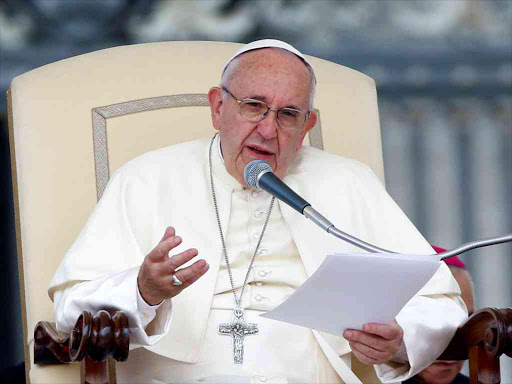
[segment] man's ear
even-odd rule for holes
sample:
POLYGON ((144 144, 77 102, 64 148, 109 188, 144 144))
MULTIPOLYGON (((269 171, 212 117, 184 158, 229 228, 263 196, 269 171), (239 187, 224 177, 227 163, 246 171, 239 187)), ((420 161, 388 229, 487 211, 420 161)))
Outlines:
POLYGON ((213 127, 217 130, 219 130, 220 124, 221 109, 223 104, 222 95, 222 91, 219 87, 214 87, 209 90, 208 95, 208 99, 210 107, 213 127))
POLYGON ((305 136, 315 125, 317 121, 317 114, 313 111, 311 111, 309 118, 305 123, 304 126, 302 135, 299 141, 296 149, 297 151, 301 149, 302 147, 305 136))

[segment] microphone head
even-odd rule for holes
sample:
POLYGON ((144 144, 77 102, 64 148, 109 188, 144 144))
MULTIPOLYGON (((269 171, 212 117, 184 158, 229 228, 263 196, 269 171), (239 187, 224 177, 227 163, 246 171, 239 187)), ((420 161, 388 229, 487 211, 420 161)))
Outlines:
POLYGON ((258 183, 259 176, 263 174, 268 172, 272 172, 272 168, 263 160, 254 160, 247 164, 244 170, 244 179, 249 187, 254 188, 259 188, 258 183))

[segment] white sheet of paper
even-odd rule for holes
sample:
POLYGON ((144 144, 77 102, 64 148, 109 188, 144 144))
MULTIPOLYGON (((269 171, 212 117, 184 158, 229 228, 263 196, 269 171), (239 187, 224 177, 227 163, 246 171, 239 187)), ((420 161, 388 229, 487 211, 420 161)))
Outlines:
POLYGON ((260 316, 330 333, 339 336, 346 329, 361 329, 365 323, 374 323, 387 324, 393 321, 398 313, 413 296, 425 285, 438 269, 440 258, 434 255, 411 255, 376 253, 356 253, 352 254, 338 254, 328 255, 317 271, 282 304, 260 316))

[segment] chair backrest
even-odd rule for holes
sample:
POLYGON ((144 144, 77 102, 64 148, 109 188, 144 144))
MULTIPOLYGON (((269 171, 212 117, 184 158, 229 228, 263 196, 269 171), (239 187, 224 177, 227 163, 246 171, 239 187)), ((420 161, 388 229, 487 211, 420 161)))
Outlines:
MULTIPOLYGON (((240 44, 213 42, 165 42, 125 46, 98 51, 64 60, 33 70, 14 79, 9 90, 9 117, 13 182, 14 186, 17 240, 25 338, 26 365, 39 380, 57 382, 58 378, 44 378, 57 371, 70 368, 34 368, 29 357, 35 324, 40 320, 54 321, 53 306, 47 294, 48 285, 59 263, 85 223, 112 172, 128 160, 153 149, 197 138, 214 136, 206 94, 211 86, 219 85, 221 69, 229 57, 239 48, 240 44)), ((375 84, 372 79, 356 71, 318 58, 308 57, 315 69, 318 83, 315 107, 320 112, 317 125, 306 140, 310 145, 359 160, 369 165, 380 178, 384 181, 380 133, 375 84)), ((61 381, 69 383, 69 376, 63 375, 61 381)))

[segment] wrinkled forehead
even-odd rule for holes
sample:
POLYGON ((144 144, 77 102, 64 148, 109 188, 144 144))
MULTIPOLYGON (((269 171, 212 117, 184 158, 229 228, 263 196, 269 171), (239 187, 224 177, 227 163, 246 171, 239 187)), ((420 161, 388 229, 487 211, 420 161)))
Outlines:
POLYGON ((226 70, 222 79, 223 84, 227 85, 235 81, 238 83, 239 81, 246 82, 251 80, 261 84, 275 80, 277 76, 283 76, 287 79, 292 79, 296 82, 301 83, 308 93, 310 86, 314 80, 312 73, 301 59, 292 53, 288 51, 277 48, 264 48, 243 53, 231 61, 226 70))
POLYGON ((299 109, 308 108, 312 88, 311 74, 301 60, 289 52, 273 49, 262 49, 245 53, 236 58, 227 71, 222 84, 235 91, 240 95, 268 101, 274 97, 278 97, 284 104, 288 103, 299 109))
POLYGON ((292 53, 288 51, 277 48, 264 48, 247 52, 234 59, 231 64, 247 71, 261 68, 270 69, 276 71, 285 71, 294 72, 298 74, 307 74, 308 78, 310 77, 310 73, 304 61, 292 53))

